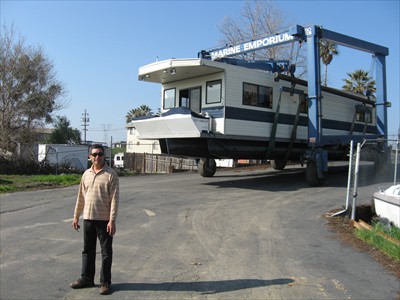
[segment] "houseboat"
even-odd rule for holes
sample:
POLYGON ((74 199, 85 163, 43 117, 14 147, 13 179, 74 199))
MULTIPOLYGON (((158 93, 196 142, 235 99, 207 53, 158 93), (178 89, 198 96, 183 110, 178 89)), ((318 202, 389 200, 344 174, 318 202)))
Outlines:
MULTIPOLYGON (((211 159, 248 159, 271 160, 275 169, 283 169, 288 161, 300 161, 308 146, 308 121, 307 82, 282 73, 257 69, 256 65, 248 67, 244 67, 224 62, 200 58, 170 59, 143 66, 139 70, 139 80, 161 84, 161 116, 134 119, 131 124, 138 131, 140 139, 159 140, 162 154, 199 158, 201 166, 206 169, 199 172, 204 176, 214 176, 215 164, 211 159)), ((321 120, 324 143, 323 148, 327 151, 329 160, 347 160, 348 143, 352 137, 373 135, 377 132, 374 99, 322 86, 321 120)))

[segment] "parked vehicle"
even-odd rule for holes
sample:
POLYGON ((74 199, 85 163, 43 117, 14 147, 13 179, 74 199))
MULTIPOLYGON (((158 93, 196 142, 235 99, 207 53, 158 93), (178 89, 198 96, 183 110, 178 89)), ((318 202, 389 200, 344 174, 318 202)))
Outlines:
POLYGON ((67 165, 71 167, 82 171, 86 170, 89 152, 87 145, 79 145, 57 144, 38 144, 38 161, 45 161, 53 165, 59 166, 63 165, 67 165))
POLYGON ((117 168, 124 168, 124 153, 118 153, 114 155, 114 157, 113 162, 114 162, 113 166, 117 168))

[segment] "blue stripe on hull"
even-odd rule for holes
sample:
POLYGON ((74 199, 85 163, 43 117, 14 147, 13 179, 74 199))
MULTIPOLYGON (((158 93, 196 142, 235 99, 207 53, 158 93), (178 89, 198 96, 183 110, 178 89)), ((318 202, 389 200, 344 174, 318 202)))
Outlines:
MULTIPOLYGON (((274 121, 275 112, 271 111, 262 111, 231 107, 225 107, 225 118, 237 120, 258 122, 273 123, 274 121)), ((322 119, 322 125, 323 129, 340 130, 349 132, 351 129, 351 122, 346 122, 329 119, 322 119)), ((295 115, 280 113, 279 115, 278 124, 293 125, 295 119, 295 115)), ((308 118, 305 116, 300 116, 298 124, 300 126, 308 126, 308 118)), ((356 123, 354 126, 354 132, 362 133, 364 128, 364 124, 356 123)), ((376 126, 368 125, 367 124, 366 133, 372 134, 376 134, 377 130, 376 126)))

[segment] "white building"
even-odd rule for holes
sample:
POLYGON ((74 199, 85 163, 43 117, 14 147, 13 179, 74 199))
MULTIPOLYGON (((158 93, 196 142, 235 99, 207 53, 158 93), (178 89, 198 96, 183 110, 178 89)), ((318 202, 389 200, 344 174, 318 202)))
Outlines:
POLYGON ((129 153, 144 153, 157 154, 161 154, 161 151, 158 140, 139 140, 138 136, 138 132, 135 127, 131 124, 127 124, 126 126, 127 130, 127 141, 126 152, 129 153))

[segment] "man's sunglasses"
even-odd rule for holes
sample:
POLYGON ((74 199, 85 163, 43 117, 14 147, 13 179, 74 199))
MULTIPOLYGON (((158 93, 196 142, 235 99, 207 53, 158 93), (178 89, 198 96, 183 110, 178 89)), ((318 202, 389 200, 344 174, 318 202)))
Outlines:
POLYGON ((91 153, 92 156, 95 157, 99 156, 100 157, 104 156, 104 153, 103 152, 99 152, 97 153, 91 153))

